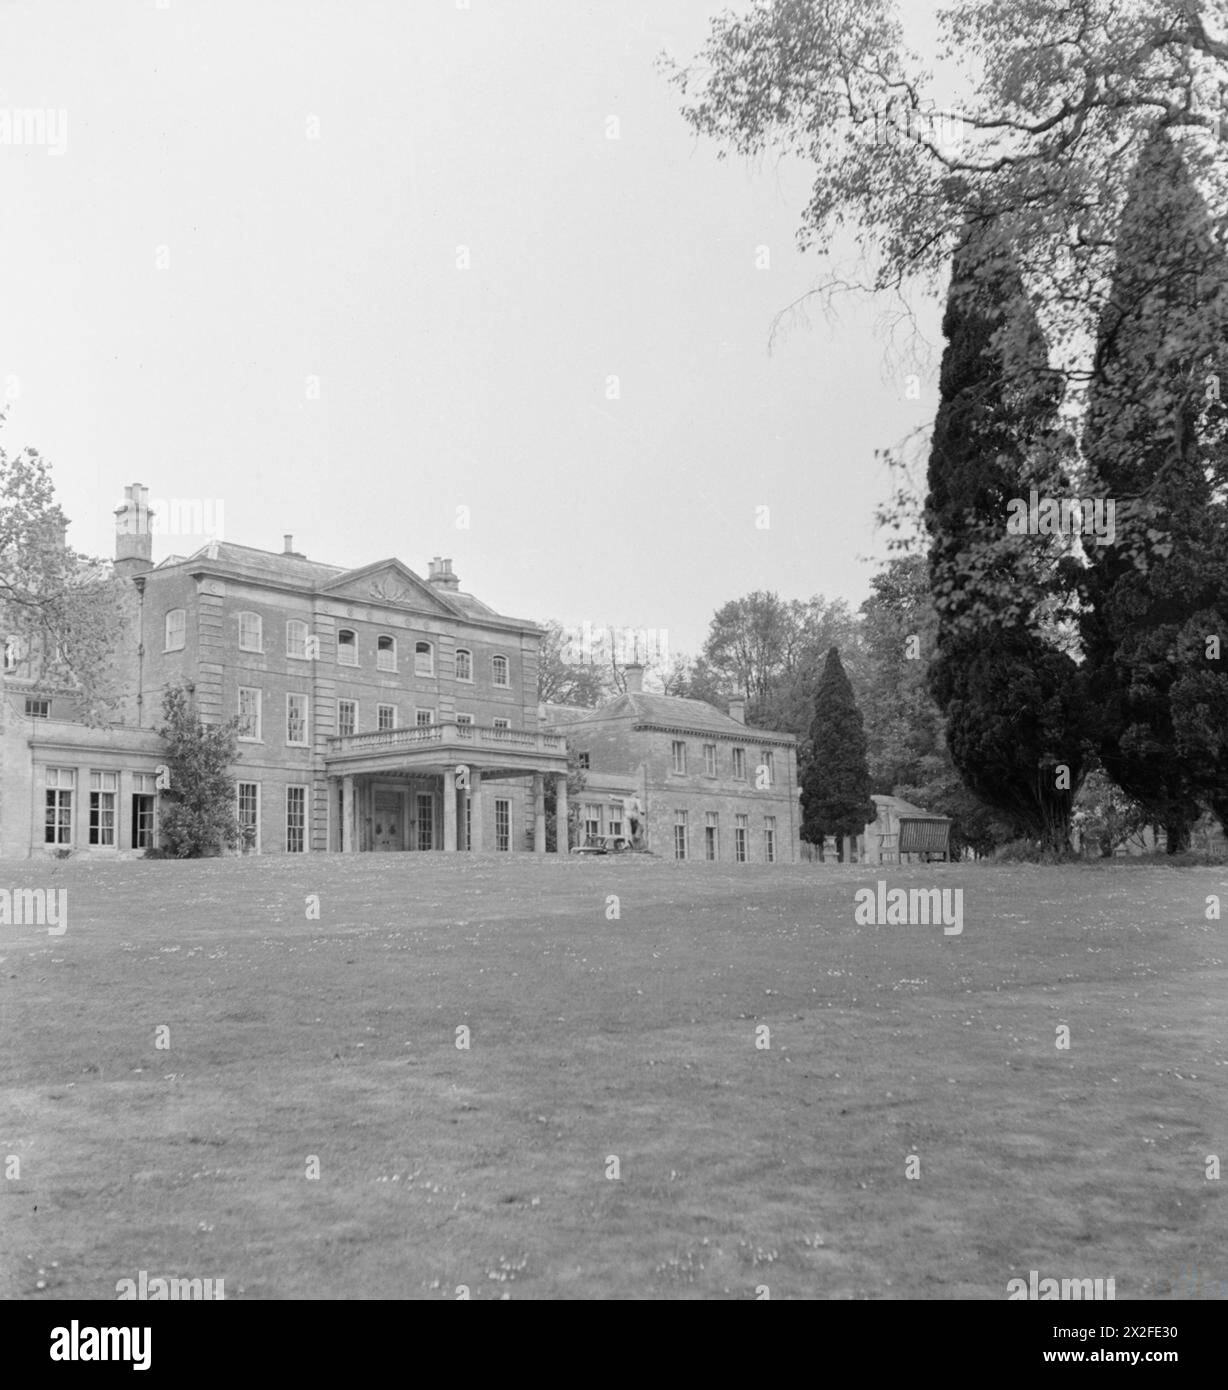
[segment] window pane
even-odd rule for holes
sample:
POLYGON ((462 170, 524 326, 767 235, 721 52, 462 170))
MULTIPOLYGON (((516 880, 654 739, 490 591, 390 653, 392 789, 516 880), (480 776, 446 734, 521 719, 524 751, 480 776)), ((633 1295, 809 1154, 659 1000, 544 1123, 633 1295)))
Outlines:
POLYGON ((164 646, 167 651, 182 649, 185 644, 186 618, 186 612, 182 609, 168 611, 165 620, 165 639, 164 646))
POLYGON ((307 623, 293 619, 286 624, 286 641, 288 657, 306 659, 307 655, 307 646, 308 628, 307 623))
POLYGON ((242 650, 258 652, 262 650, 262 620, 259 615, 247 612, 239 614, 239 626, 240 632, 239 645, 242 650))

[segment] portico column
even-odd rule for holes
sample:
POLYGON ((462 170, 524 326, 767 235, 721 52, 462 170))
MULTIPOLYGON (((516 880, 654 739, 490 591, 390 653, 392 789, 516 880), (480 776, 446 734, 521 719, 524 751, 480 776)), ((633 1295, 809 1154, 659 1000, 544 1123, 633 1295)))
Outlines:
POLYGON ((534 854, 545 854, 546 844, 545 799, 544 790, 544 776, 540 774, 534 774, 532 784, 534 812, 534 854))
POLYGON ((556 852, 566 856, 569 852, 568 794, 566 773, 557 773, 556 778, 556 852))
POLYGON ((353 776, 347 775, 342 778, 342 806, 341 849, 343 853, 352 853, 356 850, 355 837, 355 789, 353 776))
POLYGON ((480 852, 483 847, 483 807, 481 791, 482 774, 471 766, 469 775, 470 787, 471 851, 480 852))
POLYGON ((444 840, 443 847, 446 852, 455 852, 457 848, 457 811, 455 773, 453 769, 449 768, 443 772, 443 822, 444 840))

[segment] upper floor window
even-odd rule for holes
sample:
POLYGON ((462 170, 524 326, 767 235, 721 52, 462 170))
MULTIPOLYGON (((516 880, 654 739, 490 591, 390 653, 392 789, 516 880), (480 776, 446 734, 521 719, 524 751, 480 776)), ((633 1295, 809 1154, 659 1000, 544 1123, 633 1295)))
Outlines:
POLYGON ((686 773, 686 742, 678 740, 672 742, 673 771, 677 773, 686 773))
POLYGON ((343 699, 338 702, 338 735, 344 737, 351 736, 357 731, 358 707, 356 701, 343 699))
POLYGON ((732 774, 734 778, 738 780, 745 780, 745 749, 739 746, 735 746, 732 750, 732 774))
POLYGON ((577 753, 579 768, 586 770, 590 769, 590 754, 587 750, 577 753))
POLYGON ((238 687, 238 715, 239 721, 238 736, 241 741, 260 741, 262 737, 261 725, 262 721, 262 691, 258 688, 238 687))
POLYGON ((356 633, 352 630, 343 628, 338 630, 337 637, 337 658, 338 664, 350 666, 359 666, 356 633))
POLYGON ((427 709, 416 709, 415 714, 415 722, 417 727, 425 727, 433 725, 435 721, 434 711, 427 709))
POLYGON ((286 624, 286 650, 288 658, 303 659, 308 659, 308 641, 309 631, 307 623, 300 620, 289 620, 286 624))
POLYGON ((455 671, 456 679, 460 681, 471 682, 473 678, 472 669, 472 653, 467 649, 457 649, 455 655, 455 671))
POLYGON ((379 704, 377 708, 377 731, 389 731, 396 728, 396 706, 389 704, 379 704))
POLYGON ((397 671, 396 638, 385 634, 379 636, 377 640, 377 666, 378 670, 393 672, 397 671))
POLYGON ((463 726, 472 726, 474 721, 474 715, 466 713, 457 713, 456 718, 457 724, 463 726))
POLYGON ((497 717, 493 719, 493 727, 496 729, 511 729, 511 719, 497 717))
POLYGON ((50 718, 51 700, 44 698, 31 698, 27 697, 25 701, 25 713, 27 717, 45 719, 50 718))
POLYGON ((508 660, 505 656, 497 655, 492 658, 492 674, 493 684, 497 687, 506 687, 510 685, 508 660))
POLYGON ((263 649, 262 642, 262 618, 258 614, 250 612, 240 612, 239 617, 239 650, 261 653, 263 649))
POLYGON ((186 621, 186 611, 182 609, 175 609, 167 612, 165 618, 164 635, 164 650, 168 652, 183 649, 185 645, 186 621))
POLYGON ((308 741, 308 697, 305 693, 291 693, 287 694, 287 711, 286 742, 290 745, 306 745, 308 741))
POLYGON ((715 777, 717 774, 717 750, 715 744, 704 744, 705 774, 710 777, 715 777))
POLYGON ((760 781, 766 786, 772 786, 775 780, 773 752, 769 749, 762 749, 760 757, 760 781))
POLYGON ((417 641, 414 648, 414 675, 429 677, 434 676, 434 657, 432 643, 425 641, 417 641))

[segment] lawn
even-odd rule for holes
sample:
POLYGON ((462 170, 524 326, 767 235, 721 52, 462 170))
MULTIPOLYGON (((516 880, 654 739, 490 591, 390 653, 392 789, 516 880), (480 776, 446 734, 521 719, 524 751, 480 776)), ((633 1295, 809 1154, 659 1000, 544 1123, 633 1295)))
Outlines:
POLYGON ((1114 1277, 1117 1299, 1228 1295, 1228 1227, 1222 1182, 1206 1178, 1207 1155, 1228 1159, 1228 977, 1225 923, 1205 919, 1206 895, 1228 896, 1226 870, 1133 865, 890 868, 679 864, 636 857, 535 860, 532 856, 365 855, 167 863, 11 862, 0 864, 0 886, 68 889, 66 933, 0 925, 0 1166, 19 1158, 20 1177, 0 1178, 0 1298, 114 1297, 117 1281, 139 1275, 224 1279, 226 1298, 455 1298, 461 1284, 475 1297, 753 1298, 766 1285, 772 1298, 1004 1298, 1011 1277, 1114 1277), (892 885, 961 886, 965 927, 856 925, 853 893, 883 877, 892 885))

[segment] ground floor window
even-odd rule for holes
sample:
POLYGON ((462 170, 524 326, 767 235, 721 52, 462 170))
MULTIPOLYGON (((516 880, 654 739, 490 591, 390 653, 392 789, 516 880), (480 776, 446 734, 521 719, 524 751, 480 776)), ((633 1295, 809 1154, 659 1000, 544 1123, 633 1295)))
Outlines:
POLYGON ((583 829, 586 844, 590 838, 596 840, 601 834, 601 808, 600 804, 585 803, 583 809, 583 829))
POLYGON ((687 811, 678 809, 675 813, 674 834, 674 850, 676 859, 684 861, 687 857, 687 811))
POLYGON ((72 803, 76 774, 75 769, 48 767, 45 771, 45 843, 60 846, 69 846, 72 842, 72 803))
POLYGON ((708 861, 716 861, 719 857, 718 824, 718 813, 709 811, 706 815, 705 834, 705 856, 708 861))
POLYGON ((776 817, 765 817, 764 830, 764 839, 765 861, 772 864, 776 861, 776 817))
POLYGON ((434 803, 433 796, 429 793, 418 793, 416 798, 417 812, 417 848, 421 851, 428 851, 434 848, 433 822, 433 809, 434 803))
POLYGON ((287 791, 286 818, 286 844, 287 852, 296 853, 304 853, 306 848, 306 812, 307 788, 303 786, 288 786, 287 791))
POLYGON ((737 862, 747 862, 748 819, 748 815, 736 815, 735 820, 735 858, 737 862))
POLYGON ((500 851, 509 851, 511 836, 511 804, 509 800, 503 799, 495 799, 495 827, 496 849, 500 851))
POLYGON ((118 774, 114 772, 90 771, 89 842, 91 846, 114 847, 116 843, 116 804, 118 788, 118 774))
POLYGON ((243 853, 259 852, 259 784, 255 782, 238 782, 237 787, 237 816, 241 830, 240 848, 243 853))
POLYGON ((621 806, 613 804, 607 808, 607 834, 612 837, 623 837, 622 810, 621 806))

